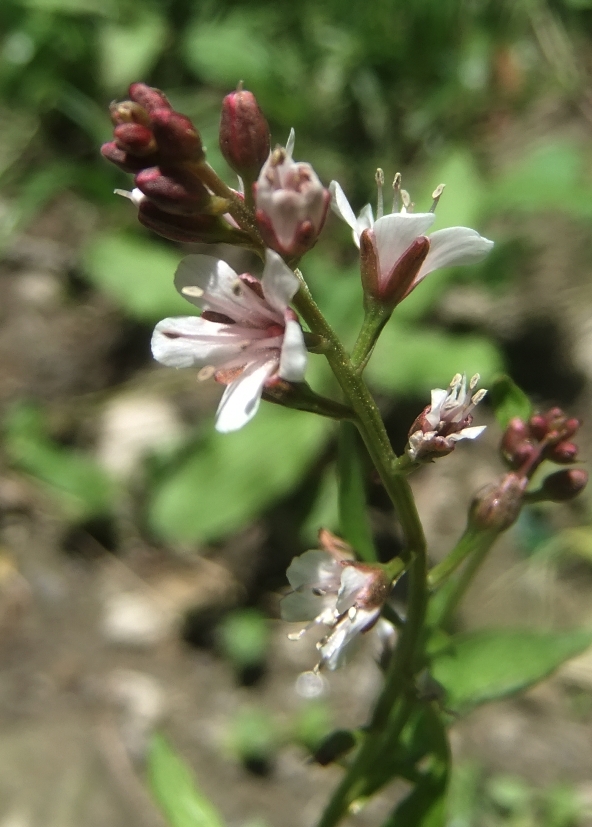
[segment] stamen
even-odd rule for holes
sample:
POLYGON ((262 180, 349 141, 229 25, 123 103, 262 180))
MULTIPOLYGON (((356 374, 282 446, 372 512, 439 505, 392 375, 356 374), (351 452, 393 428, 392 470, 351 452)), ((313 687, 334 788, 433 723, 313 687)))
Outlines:
POLYGON ((355 606, 351 606, 347 613, 349 619, 353 621, 355 618, 357 613, 357 609, 355 606))
POLYGON ((474 394, 472 398, 472 402, 474 406, 481 402, 486 395, 487 394, 487 390, 485 389, 481 389, 474 394))
POLYGON ((184 286, 181 290, 182 295, 195 298, 201 298, 204 294, 204 290, 198 286, 192 285, 194 286, 184 286))
POLYGON ((296 641, 301 639, 306 632, 308 627, 304 627, 304 628, 297 632, 291 633, 288 634, 288 639, 292 641, 296 641))
POLYGON ((381 168, 377 168, 375 175, 375 180, 377 187, 377 219, 382 217, 384 213, 383 189, 384 181, 384 173, 381 168))
POLYGON ((207 365, 200 369, 197 375, 197 380, 201 382, 201 381, 205 381, 213 377, 216 372, 216 368, 211 365, 207 365))
POLYGON ((392 186, 393 190, 393 202, 392 213, 400 212, 402 203, 401 200, 401 185, 402 177, 400 172, 397 172, 395 175, 392 186))
POLYGON ((401 211, 402 213, 413 212, 413 205, 409 194, 407 190, 401 189, 400 194, 401 194, 402 204, 403 205, 401 211))
POLYGON ((237 278, 233 283, 231 288, 234 295, 238 297, 242 296, 242 282, 237 278))
POLYGON ((480 376, 477 372, 471 379, 469 385, 470 390, 473 390, 474 386, 475 388, 478 383, 480 378, 480 376))
POLYGON ((437 186, 432 195, 433 202, 429 212, 434 213, 445 187, 445 183, 442 183, 437 186))

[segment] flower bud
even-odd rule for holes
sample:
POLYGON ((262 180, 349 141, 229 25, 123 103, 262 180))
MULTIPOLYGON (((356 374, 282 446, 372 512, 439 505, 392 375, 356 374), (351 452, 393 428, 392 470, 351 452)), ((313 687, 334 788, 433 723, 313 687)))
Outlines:
POLYGON ((136 173, 145 167, 145 161, 138 157, 121 149, 114 140, 101 145, 101 155, 124 171, 130 173, 136 173))
POLYGON ((159 151, 164 156, 176 162, 183 161, 201 162, 205 156, 200 134, 188 117, 165 107, 150 111, 152 127, 159 151))
POLYGON ((161 209, 167 212, 180 215, 190 215, 198 213, 211 213, 216 211, 209 208, 214 201, 224 201, 219 212, 226 212, 228 202, 211 195, 198 179, 188 179, 185 175, 183 182, 179 178, 163 175, 158 167, 150 167, 137 174, 135 180, 136 186, 161 209))
POLYGON ((117 145, 123 150, 137 156, 142 157, 152 154, 156 151, 156 144, 152 132, 147 126, 136 123, 123 123, 116 126, 114 130, 115 141, 117 145))
POLYGON ((161 209, 150 199, 146 198, 141 201, 138 210, 138 219, 144 226, 165 238, 175 241, 189 243, 228 243, 236 246, 249 247, 253 243, 249 235, 244 232, 232 226, 219 216, 203 214, 193 215, 180 215, 167 212, 161 209))
POLYGON ((125 101, 119 102, 115 101, 110 104, 109 110, 112 122, 115 126, 128 123, 137 123, 148 127, 150 120, 147 111, 138 103, 131 101, 125 101))
POLYGON ((131 84, 129 88, 129 94, 131 99, 145 109, 150 115, 157 109, 163 108, 173 110, 164 93, 157 89, 140 82, 131 84))
POLYGON ((480 530, 492 530, 498 532, 504 531, 512 525, 519 515, 524 499, 524 492, 527 482, 526 478, 519 477, 513 473, 509 473, 499 481, 485 486, 475 497, 471 505, 469 516, 469 523, 474 527, 480 530))
POLYGON ((576 461, 578 452, 578 446, 572 442, 566 441, 562 441, 550 447, 544 451, 544 457, 558 464, 571 464, 576 461))
POLYGON ((220 148, 223 156, 229 165, 238 175, 251 182, 256 180, 270 152, 270 136, 268 124, 258 105, 255 96, 249 91, 239 89, 223 98, 219 135, 220 148))
POLYGON ((295 163, 287 150, 278 146, 272 153, 262 169, 257 182, 254 186, 257 220, 262 237, 268 246, 284 256, 299 257, 313 246, 324 224, 330 200, 330 193, 324 187, 309 163, 295 163))
POLYGON ((588 473, 583 469, 570 469, 556 472, 545 478, 539 491, 536 492, 537 500, 548 500, 554 502, 563 502, 568 501, 576 497, 585 487, 588 481, 588 473))

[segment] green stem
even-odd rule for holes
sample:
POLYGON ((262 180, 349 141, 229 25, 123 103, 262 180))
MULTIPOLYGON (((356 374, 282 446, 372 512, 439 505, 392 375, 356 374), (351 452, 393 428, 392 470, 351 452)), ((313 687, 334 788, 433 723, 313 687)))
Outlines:
POLYGON ((431 590, 438 588, 464 561, 473 550, 478 543, 481 532, 477 529, 468 525, 457 544, 450 552, 447 557, 431 569, 428 574, 428 585, 431 590))
POLYGON ((377 340, 380 333, 392 314, 392 310, 384 307, 384 305, 374 305, 366 309, 363 322, 351 356, 351 361, 353 365, 360 374, 363 371, 371 355, 377 340))

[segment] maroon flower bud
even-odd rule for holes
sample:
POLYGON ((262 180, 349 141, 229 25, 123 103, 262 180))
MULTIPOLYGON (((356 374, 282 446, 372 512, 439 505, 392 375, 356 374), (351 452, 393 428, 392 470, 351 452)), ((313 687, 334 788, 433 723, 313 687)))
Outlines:
POLYGON ((112 122, 115 126, 127 123, 136 123, 148 126, 150 121, 149 116, 145 109, 137 103, 130 101, 119 102, 115 101, 110 104, 109 110, 112 122))
MULTIPOLYGON (((174 214, 189 215, 205 212, 211 213, 216 211, 211 208, 212 202, 220 200, 211 195, 207 189, 196 179, 190 179, 186 176, 171 177, 163 174, 158 167, 151 167, 141 171, 135 178, 135 185, 161 209, 174 214)), ((226 201, 218 212, 225 212, 228 205, 226 201)))
POLYGON ((578 446, 572 442, 562 441, 544 451, 544 457, 558 464, 571 464, 577 460, 578 446))
POLYGON ((152 154, 156 151, 156 143, 153 135, 151 131, 147 126, 136 123, 124 123, 116 126, 114 130, 115 141, 118 146, 123 150, 137 156, 142 157, 152 154))
POLYGON ((527 478, 519 477, 513 473, 509 473, 496 483, 489 484, 477 493, 471 505, 469 516, 469 521, 472 526, 480 530, 504 531, 514 523, 519 515, 524 499, 524 492, 527 482, 527 478))
POLYGON ((226 243, 238 246, 249 247, 252 243, 250 236, 244 232, 232 226, 219 216, 203 214, 193 215, 176 215, 161 209, 149 199, 145 198, 140 203, 138 209, 138 220, 145 226, 165 238, 175 241, 189 243, 226 243))
POLYGON ((160 153, 175 162, 190 161, 199 162, 203 160, 205 156, 200 134, 189 118, 168 108, 157 108, 150 112, 153 131, 160 153))
POLYGON ((142 106, 151 116, 155 109, 165 108, 170 110, 172 108, 164 93, 157 89, 140 82, 132 84, 129 88, 129 94, 131 99, 142 106))
MULTIPOLYGON (((541 440, 546 436, 548 429, 548 421, 546 417, 537 413, 531 417, 528 423, 531 433, 537 440, 541 440)), ((512 420, 513 423, 516 420, 512 420)))
POLYGON ((556 472, 545 478, 540 489, 536 494, 536 500, 546 500, 554 502, 561 502, 568 501, 576 497, 585 487, 588 481, 588 473, 582 469, 570 469, 556 472))
POLYGON ((219 135, 220 148, 223 156, 231 168, 248 182, 255 181, 270 153, 270 136, 268 124, 258 105, 255 96, 249 91, 239 89, 223 98, 219 135))
POLYGON ((124 171, 130 173, 136 173, 142 169, 145 165, 145 161, 138 157, 121 149, 114 140, 101 145, 101 155, 124 171))

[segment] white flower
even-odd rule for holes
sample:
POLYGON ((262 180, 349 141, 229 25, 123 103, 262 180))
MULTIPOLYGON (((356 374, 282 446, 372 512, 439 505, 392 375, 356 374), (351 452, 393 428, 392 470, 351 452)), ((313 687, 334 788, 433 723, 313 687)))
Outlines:
POLYGON ((488 392, 484 388, 472 394, 480 378, 476 373, 471 379, 467 390, 466 375, 456 374, 453 378, 448 389, 434 389, 431 393, 431 403, 414 422, 410 430, 407 451, 412 460, 431 459, 448 454, 454 449, 456 442, 465 439, 475 439, 484 431, 486 426, 472 426, 472 411, 488 392))
POLYGON ((279 146, 275 148, 262 168, 254 188, 257 220, 265 242, 283 255, 300 256, 313 246, 323 226, 327 213, 330 197, 310 164, 305 162, 294 162, 292 158, 294 143, 294 131, 292 130, 285 148, 279 146))
POLYGON ((402 266, 407 281, 396 301, 402 300, 432 271, 445 267, 477 263, 483 259, 493 246, 493 242, 483 237, 477 231, 464 227, 454 227, 437 231, 426 237, 427 232, 435 220, 435 212, 412 213, 403 205, 401 211, 378 217, 375 221, 370 205, 365 205, 357 219, 339 183, 332 181, 329 187, 332 210, 352 228, 355 243, 359 247, 362 233, 367 230, 375 251, 378 264, 377 291, 379 295, 395 291, 392 283, 397 275, 397 265, 405 261, 404 257, 415 242, 427 238, 429 245, 428 253, 417 259, 417 268, 409 275, 409 266, 402 266))
POLYGON ((216 429, 221 432, 235 431, 246 424, 256 413, 263 390, 283 379, 288 382, 301 382, 308 362, 301 326, 289 305, 299 286, 297 278, 276 253, 267 249, 265 265, 261 281, 248 274, 237 275, 226 262, 206 255, 190 255, 180 263, 174 278, 177 289, 188 301, 203 309, 203 315, 165 319, 156 326, 152 340, 152 352, 156 360, 170 367, 200 367, 200 379, 211 376, 227 386, 217 410, 216 429))
POLYGON ((354 562, 334 550, 330 551, 314 550, 308 551, 293 560, 286 574, 293 591, 281 600, 281 617, 287 621, 311 621, 299 632, 289 637, 296 640, 315 624, 322 624, 332 629, 317 645, 320 653, 320 660, 317 669, 325 665, 332 671, 343 664, 357 636, 373 627, 379 618, 382 607, 390 592, 390 579, 382 568, 354 562))

